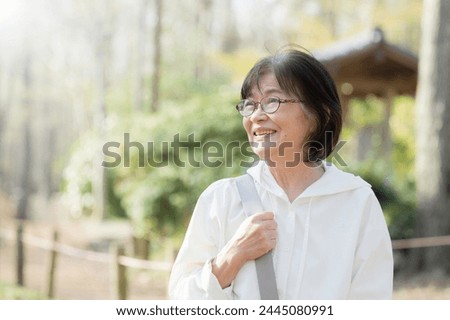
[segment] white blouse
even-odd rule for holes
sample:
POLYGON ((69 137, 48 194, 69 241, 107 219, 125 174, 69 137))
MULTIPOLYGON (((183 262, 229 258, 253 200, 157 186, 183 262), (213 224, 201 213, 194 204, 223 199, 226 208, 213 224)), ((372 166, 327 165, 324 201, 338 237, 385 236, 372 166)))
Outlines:
MULTIPOLYGON (((386 224, 379 203, 369 185, 359 177, 341 171, 333 165, 324 163, 325 173, 292 202, 276 182, 265 163, 261 161, 256 166, 249 169, 248 173, 254 178, 257 190, 265 209, 274 213, 278 228, 277 244, 273 252, 273 256, 279 299, 390 299, 392 295, 393 269, 392 247, 386 224)), ((246 216, 242 206, 234 178, 218 180, 209 186, 199 198, 171 274, 169 285, 169 296, 173 299, 260 299, 259 290, 254 261, 247 262, 238 273, 230 287, 222 289, 211 270, 211 261, 232 237, 246 216)))

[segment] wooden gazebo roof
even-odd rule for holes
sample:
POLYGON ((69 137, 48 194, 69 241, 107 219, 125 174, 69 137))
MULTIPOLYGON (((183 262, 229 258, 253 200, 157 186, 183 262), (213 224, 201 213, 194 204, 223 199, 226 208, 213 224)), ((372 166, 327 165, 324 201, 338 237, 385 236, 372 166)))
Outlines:
POLYGON ((388 91, 395 94, 402 95, 414 95, 416 90, 418 69, 418 58, 412 53, 391 43, 387 42, 381 29, 377 28, 370 32, 349 40, 338 42, 328 47, 313 53, 315 57, 323 63, 334 79, 338 87, 341 96, 347 98, 362 98, 370 94, 382 97, 386 95, 388 91))

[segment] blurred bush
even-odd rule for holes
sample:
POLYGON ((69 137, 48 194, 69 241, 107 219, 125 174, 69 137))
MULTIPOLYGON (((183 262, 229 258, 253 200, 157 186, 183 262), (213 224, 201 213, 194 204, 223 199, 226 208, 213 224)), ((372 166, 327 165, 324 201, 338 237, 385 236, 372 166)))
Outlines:
MULTIPOLYGON (((180 235, 184 232, 197 199, 200 194, 209 184, 218 179, 241 174, 245 169, 240 166, 240 160, 249 162, 253 159, 249 150, 243 150, 247 139, 242 124, 242 118, 234 108, 236 101, 230 100, 231 94, 219 88, 219 92, 213 95, 197 96, 181 101, 163 102, 160 112, 152 113, 131 113, 127 116, 109 116, 108 140, 120 143, 118 148, 112 147, 108 150, 117 153, 112 157, 105 157, 105 162, 113 162, 115 157, 120 156, 121 161, 116 167, 106 169, 108 198, 108 218, 125 217, 131 220, 136 238, 148 238, 153 240, 180 235)), ((98 154, 101 150, 94 133, 88 133, 75 147, 65 172, 64 192, 78 213, 73 216, 79 217, 92 215, 93 210, 92 179, 95 173, 94 167, 98 164, 98 154)))
POLYGON ((0 300, 46 300, 49 298, 44 295, 38 292, 22 287, 6 284, 0 282, 0 300))
POLYGON ((402 184, 394 184, 391 177, 385 173, 387 173, 386 165, 381 162, 376 163, 366 162, 355 168, 354 173, 360 176, 370 184, 382 207, 389 230, 392 239, 404 239, 413 237, 416 210, 415 195, 415 184, 413 180, 406 181, 402 184))

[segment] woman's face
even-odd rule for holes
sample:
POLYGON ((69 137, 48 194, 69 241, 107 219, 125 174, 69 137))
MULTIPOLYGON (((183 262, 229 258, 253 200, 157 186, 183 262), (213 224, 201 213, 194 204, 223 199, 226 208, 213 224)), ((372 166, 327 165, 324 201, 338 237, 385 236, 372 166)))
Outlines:
MULTIPOLYGON (((275 113, 267 114, 262 110, 259 104, 256 110, 248 117, 243 117, 243 125, 247 133, 249 141, 254 152, 263 160, 278 163, 281 161, 298 164, 302 153, 302 147, 305 142, 305 138, 309 135, 312 128, 310 121, 304 111, 300 101, 295 103, 281 103, 279 108, 275 113)), ((262 75, 259 84, 259 88, 255 85, 247 98, 257 102, 266 97, 277 97, 281 99, 299 99, 299 97, 291 96, 281 89, 276 78, 272 72, 262 75)))

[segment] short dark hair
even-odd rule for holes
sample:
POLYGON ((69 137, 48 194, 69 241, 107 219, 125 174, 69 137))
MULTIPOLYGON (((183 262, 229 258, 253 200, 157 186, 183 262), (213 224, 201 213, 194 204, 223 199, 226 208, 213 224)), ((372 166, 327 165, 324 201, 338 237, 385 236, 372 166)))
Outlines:
POLYGON ((304 147, 308 162, 316 162, 326 159, 332 152, 338 141, 342 126, 342 110, 335 83, 330 75, 323 65, 309 53, 295 49, 281 49, 275 54, 262 59, 256 63, 246 76, 241 89, 241 98, 246 99, 255 85, 259 87, 260 78, 265 74, 273 72, 282 90, 304 101, 305 111, 307 115, 312 121, 313 129, 310 135, 306 139, 304 147))

